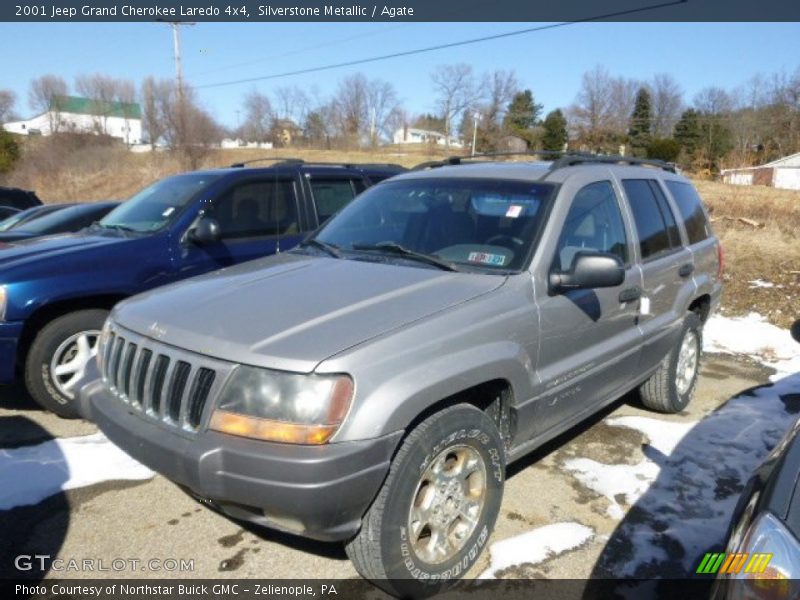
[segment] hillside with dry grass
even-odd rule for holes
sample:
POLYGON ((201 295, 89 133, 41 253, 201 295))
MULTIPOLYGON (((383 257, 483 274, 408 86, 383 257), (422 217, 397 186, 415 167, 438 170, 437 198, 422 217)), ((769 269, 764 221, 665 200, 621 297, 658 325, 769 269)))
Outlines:
MULTIPOLYGON (((726 259, 724 309, 728 314, 745 314, 753 310, 767 316, 773 323, 787 327, 800 313, 800 193, 764 187, 737 186, 698 180, 696 184, 711 213, 714 229, 722 240, 726 259)), ((3 183, 34 190, 47 202, 126 198, 147 184, 162 177, 184 171, 185 167, 177 157, 161 152, 134 154, 119 145, 95 146, 67 140, 60 146, 34 139, 26 146, 23 160, 3 183)), ((335 162, 390 162, 410 167, 425 161, 444 158, 445 148, 394 146, 372 151, 333 151, 304 149, 260 150, 218 150, 210 152, 202 161, 201 168, 212 168, 264 157, 295 157, 310 161, 335 162)))

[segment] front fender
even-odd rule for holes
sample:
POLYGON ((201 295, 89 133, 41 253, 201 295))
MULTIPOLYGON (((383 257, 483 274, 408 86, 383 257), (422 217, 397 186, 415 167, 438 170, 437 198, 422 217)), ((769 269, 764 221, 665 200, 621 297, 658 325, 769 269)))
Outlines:
POLYGON ((391 377, 375 383, 373 388, 368 381, 356 385, 371 390, 363 397, 356 391, 356 403, 342 428, 336 437, 336 441, 340 440, 378 437, 391 432, 404 429, 420 414, 436 403, 448 397, 486 382, 500 380, 509 383, 514 398, 527 398, 534 385, 535 369, 523 348, 511 341, 486 344, 419 362, 411 369, 394 373, 391 377))

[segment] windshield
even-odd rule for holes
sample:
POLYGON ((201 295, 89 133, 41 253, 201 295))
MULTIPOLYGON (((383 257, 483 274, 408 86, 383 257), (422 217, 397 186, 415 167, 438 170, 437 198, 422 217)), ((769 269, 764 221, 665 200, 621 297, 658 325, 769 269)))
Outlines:
POLYGON ((0 222, 0 231, 7 231, 29 220, 32 220, 38 216, 49 214, 46 209, 37 207, 37 208, 28 209, 17 213, 0 222))
POLYGON ((164 227, 176 218, 193 197, 222 175, 206 173, 193 173, 171 177, 158 181, 136 194, 99 221, 100 226, 108 228, 116 228, 139 232, 154 232, 164 227))
POLYGON ((44 215, 20 224, 14 230, 38 234, 46 233, 63 226, 70 226, 74 220, 77 225, 82 215, 90 213, 92 209, 99 210, 99 207, 73 206, 45 214, 44 215))
POLYGON ((434 257, 455 265, 507 271, 521 269, 535 242, 545 210, 554 188, 552 184, 501 180, 461 179, 426 179, 390 181, 369 189, 330 221, 316 236, 317 240, 342 250, 390 251, 394 255, 402 257, 392 246, 400 246, 405 250, 434 257))

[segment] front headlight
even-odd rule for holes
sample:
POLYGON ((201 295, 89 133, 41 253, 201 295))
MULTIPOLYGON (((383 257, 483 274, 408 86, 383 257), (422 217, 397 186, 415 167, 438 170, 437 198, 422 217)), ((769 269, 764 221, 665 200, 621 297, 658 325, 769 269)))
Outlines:
POLYGON ((731 600, 763 600, 797 598, 800 591, 800 543, 778 518, 767 512, 760 515, 747 530, 733 560, 741 557, 734 566, 735 573, 724 576, 730 578, 726 599, 731 600))
POLYGON ((0 286, 0 322, 5 320, 6 309, 7 305, 7 291, 6 286, 0 286))
POLYGON ((345 375, 326 376, 285 373, 244 366, 239 366, 234 372, 223 390, 212 416, 209 428, 221 432, 239 436, 279 442, 302 444, 324 444, 335 434, 347 414, 353 395, 354 386, 351 378, 345 375))

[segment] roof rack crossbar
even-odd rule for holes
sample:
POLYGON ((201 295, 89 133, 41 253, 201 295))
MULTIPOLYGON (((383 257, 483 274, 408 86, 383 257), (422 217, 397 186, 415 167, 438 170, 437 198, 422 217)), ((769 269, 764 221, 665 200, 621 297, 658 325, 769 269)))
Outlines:
POLYGON ((271 161, 281 163, 304 163, 303 159, 291 157, 263 157, 235 163, 230 165, 230 168, 242 168, 246 165, 251 164, 256 162, 260 162, 271 161))

